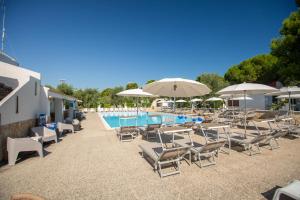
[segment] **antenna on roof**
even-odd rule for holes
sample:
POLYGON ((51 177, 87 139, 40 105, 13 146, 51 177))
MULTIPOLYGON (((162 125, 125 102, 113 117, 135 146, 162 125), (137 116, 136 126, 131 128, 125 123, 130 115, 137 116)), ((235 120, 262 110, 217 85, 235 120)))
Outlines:
POLYGON ((2 2, 3 17, 2 26, 2 35, 1 48, 2 53, 4 51, 4 47, 5 35, 5 7, 4 0, 2 2))

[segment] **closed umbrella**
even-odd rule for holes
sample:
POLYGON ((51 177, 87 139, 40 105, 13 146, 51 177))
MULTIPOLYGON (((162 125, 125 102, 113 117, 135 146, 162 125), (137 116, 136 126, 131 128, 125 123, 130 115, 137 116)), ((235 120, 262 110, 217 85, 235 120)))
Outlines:
MULTIPOLYGON (((200 96, 208 94, 211 91, 205 84, 192 80, 180 78, 165 78, 160 80, 159 80, 146 85, 143 89, 146 92, 161 96, 174 97, 174 101, 176 101, 176 97, 187 97, 200 96)), ((175 109, 175 102, 174 104, 174 111, 175 109)))
POLYGON ((150 93, 146 92, 145 92, 141 89, 131 89, 127 90, 117 93, 118 96, 131 97, 136 97, 136 101, 137 113, 138 115, 138 97, 153 97, 155 96, 150 93))
POLYGON ((247 113, 246 108, 247 110, 246 98, 247 94, 262 94, 266 93, 275 92, 279 90, 277 89, 266 85, 254 83, 245 83, 244 81, 244 83, 232 85, 225 88, 216 93, 221 95, 224 94, 232 94, 230 95, 239 94, 243 94, 244 96, 245 109, 244 112, 244 124, 245 138, 246 136, 246 125, 247 113))

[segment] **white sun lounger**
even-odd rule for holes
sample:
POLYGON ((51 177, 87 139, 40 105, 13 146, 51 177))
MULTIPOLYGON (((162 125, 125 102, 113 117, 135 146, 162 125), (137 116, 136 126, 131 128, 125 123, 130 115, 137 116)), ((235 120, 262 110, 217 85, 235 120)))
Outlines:
POLYGON ((299 200, 300 198, 300 182, 299 180, 295 180, 288 185, 282 188, 277 189, 273 197, 273 200, 280 200, 281 195, 285 195, 292 198, 296 200, 299 200))

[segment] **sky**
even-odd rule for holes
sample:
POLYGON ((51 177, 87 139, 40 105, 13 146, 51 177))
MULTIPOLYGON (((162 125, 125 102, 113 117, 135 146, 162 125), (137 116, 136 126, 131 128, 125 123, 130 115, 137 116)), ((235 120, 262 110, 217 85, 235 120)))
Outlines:
POLYGON ((17 59, 21 66, 42 73, 42 83, 56 86, 62 78, 76 88, 94 88, 103 89, 108 87, 123 86, 130 82, 137 82, 141 87, 150 79, 157 80, 168 77, 178 77, 192 79, 203 73, 216 73, 223 76, 229 67, 255 55, 269 52, 272 38, 278 37, 282 22, 291 12, 296 10, 295 0, 230 0, 226 1, 196 0, 98 0, 5 0, 6 10, 6 38, 5 52, 17 59))

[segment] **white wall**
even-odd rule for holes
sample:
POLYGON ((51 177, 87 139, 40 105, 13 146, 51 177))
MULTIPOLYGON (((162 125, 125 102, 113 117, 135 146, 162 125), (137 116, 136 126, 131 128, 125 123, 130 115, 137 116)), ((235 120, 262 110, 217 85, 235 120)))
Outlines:
POLYGON ((31 119, 35 119, 41 111, 40 102, 41 97, 40 95, 41 91, 41 87, 40 74, 36 72, 26 69, 12 65, 6 63, 0 62, 0 76, 15 79, 18 81, 18 86, 0 102, 1 124, 2 125, 23 121, 31 119), (19 111, 20 112, 16 113, 16 106, 17 102, 16 101, 18 95, 19 101, 19 111), (35 85, 37 82, 37 95, 35 95, 35 85))
POLYGON ((32 119, 35 119, 40 111, 40 96, 39 91, 35 97, 35 83, 36 81, 39 88, 40 86, 40 80, 33 77, 31 77, 29 81, 18 90, 7 100, 0 106, 1 120, 1 125, 32 119), (16 113, 16 99, 18 95, 19 101, 19 111, 20 112, 16 113))
MULTIPOLYGON (((264 105, 266 104, 265 95, 263 94, 260 94, 256 95, 247 95, 252 98, 254 99, 252 100, 247 100, 246 102, 247 108, 254 109, 260 109, 264 110, 266 106, 264 105)), ((239 108, 242 109, 246 106, 245 105, 244 100, 239 100, 239 108)))

